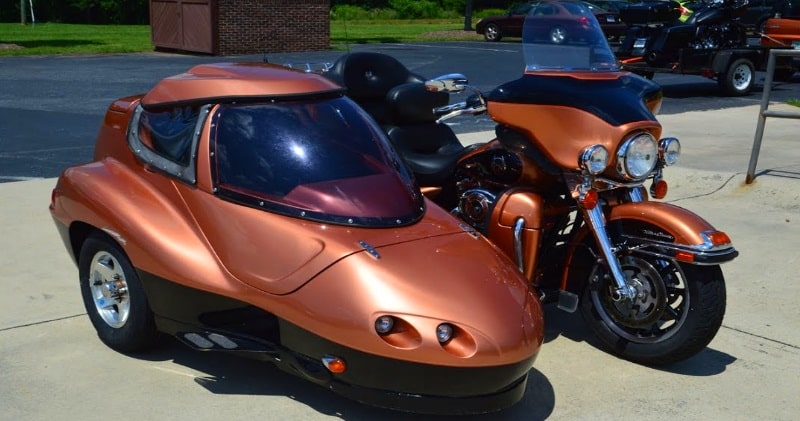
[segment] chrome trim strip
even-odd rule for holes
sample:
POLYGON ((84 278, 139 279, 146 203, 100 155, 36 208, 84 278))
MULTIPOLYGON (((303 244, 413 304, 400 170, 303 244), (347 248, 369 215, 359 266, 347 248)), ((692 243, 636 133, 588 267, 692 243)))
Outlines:
POLYGON ((516 259, 518 267, 522 273, 524 272, 523 249, 522 236, 522 232, 524 228, 525 222, 524 218, 519 217, 515 222, 513 233, 514 238, 515 254, 516 259))
POLYGON ((381 258, 381 257, 377 250, 371 245, 365 241, 361 240, 360 242, 359 240, 359 245, 371 256, 376 259, 376 260, 381 258))

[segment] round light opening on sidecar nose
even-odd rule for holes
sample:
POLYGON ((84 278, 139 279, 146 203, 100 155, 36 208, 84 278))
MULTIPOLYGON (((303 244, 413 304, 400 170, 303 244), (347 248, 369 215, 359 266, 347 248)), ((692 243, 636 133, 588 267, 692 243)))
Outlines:
POLYGON ((453 326, 447 323, 442 323, 437 326, 436 333, 437 338, 439 342, 443 344, 449 342, 453 336, 454 330, 453 326))
POLYGON ((387 334, 392 331, 395 324, 395 319, 391 316, 386 315, 378 317, 375 322, 375 329, 378 334, 382 335, 387 334))

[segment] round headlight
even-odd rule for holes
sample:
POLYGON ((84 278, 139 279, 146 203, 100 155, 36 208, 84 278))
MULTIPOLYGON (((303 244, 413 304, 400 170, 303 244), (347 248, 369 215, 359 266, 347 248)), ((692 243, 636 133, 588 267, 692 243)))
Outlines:
POLYGON ((625 141, 620 148, 617 155, 617 170, 623 177, 631 179, 642 179, 649 175, 654 169, 656 165, 658 157, 658 146, 653 136, 648 133, 640 133, 625 141))
POLYGON ((453 326, 447 323, 443 323, 438 325, 436 331, 436 335, 439 342, 443 344, 451 340, 454 332, 453 326))
POLYGON ((661 155, 665 165, 669 166, 674 164, 677 162, 681 152, 681 147, 680 143, 678 139, 670 137, 661 139, 659 143, 659 151, 661 155))
POLYGON ((593 145, 584 149, 579 158, 579 166, 590 173, 596 175, 601 173, 608 167, 608 151, 603 145, 593 145))
POLYGON ((375 329, 377 333, 382 335, 390 332, 394 326, 394 318, 390 316, 384 315, 375 320, 375 329))

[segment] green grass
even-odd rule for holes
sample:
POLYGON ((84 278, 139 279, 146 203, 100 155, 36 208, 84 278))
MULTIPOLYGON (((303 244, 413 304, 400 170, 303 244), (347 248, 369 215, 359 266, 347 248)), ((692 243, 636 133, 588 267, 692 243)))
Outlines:
MULTIPOLYGON (((17 23, 0 23, 0 56, 70 54, 97 54, 143 52, 155 50, 150 41, 150 28, 146 25, 122 25, 118 26, 41 23, 23 26, 17 23)), ((446 41, 482 39, 473 31, 463 31, 463 20, 427 20, 407 21, 393 20, 371 21, 331 22, 331 42, 333 46, 348 44, 446 41)))
POLYGON ((0 23, 0 56, 23 55, 123 53, 148 51, 152 51, 153 47, 150 41, 150 30, 148 25, 123 25, 117 26, 40 23, 24 26, 17 23, 0 23), (18 46, 24 48, 8 48, 18 46))
POLYGON ((793 106, 800 107, 800 99, 789 99, 787 102, 788 104, 793 106))

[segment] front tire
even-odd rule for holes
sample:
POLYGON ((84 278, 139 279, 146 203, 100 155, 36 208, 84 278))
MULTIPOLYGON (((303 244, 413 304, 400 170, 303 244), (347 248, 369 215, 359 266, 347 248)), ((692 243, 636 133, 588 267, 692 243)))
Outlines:
POLYGON ((91 235, 84 243, 80 251, 79 264, 80 287, 85 308, 99 338, 110 348, 125 353, 140 352, 152 347, 156 343, 157 335, 153 314, 150 308, 142 285, 129 259, 117 243, 101 235, 91 235))
POLYGON ((627 255, 620 259, 624 274, 637 289, 637 297, 630 309, 612 299, 611 292, 615 285, 607 274, 604 266, 596 265, 591 274, 580 303, 581 314, 591 329, 611 352, 625 359, 648 365, 661 365, 673 363, 691 357, 706 347, 721 326, 726 306, 726 294, 723 274, 719 266, 697 266, 651 257, 627 255))

